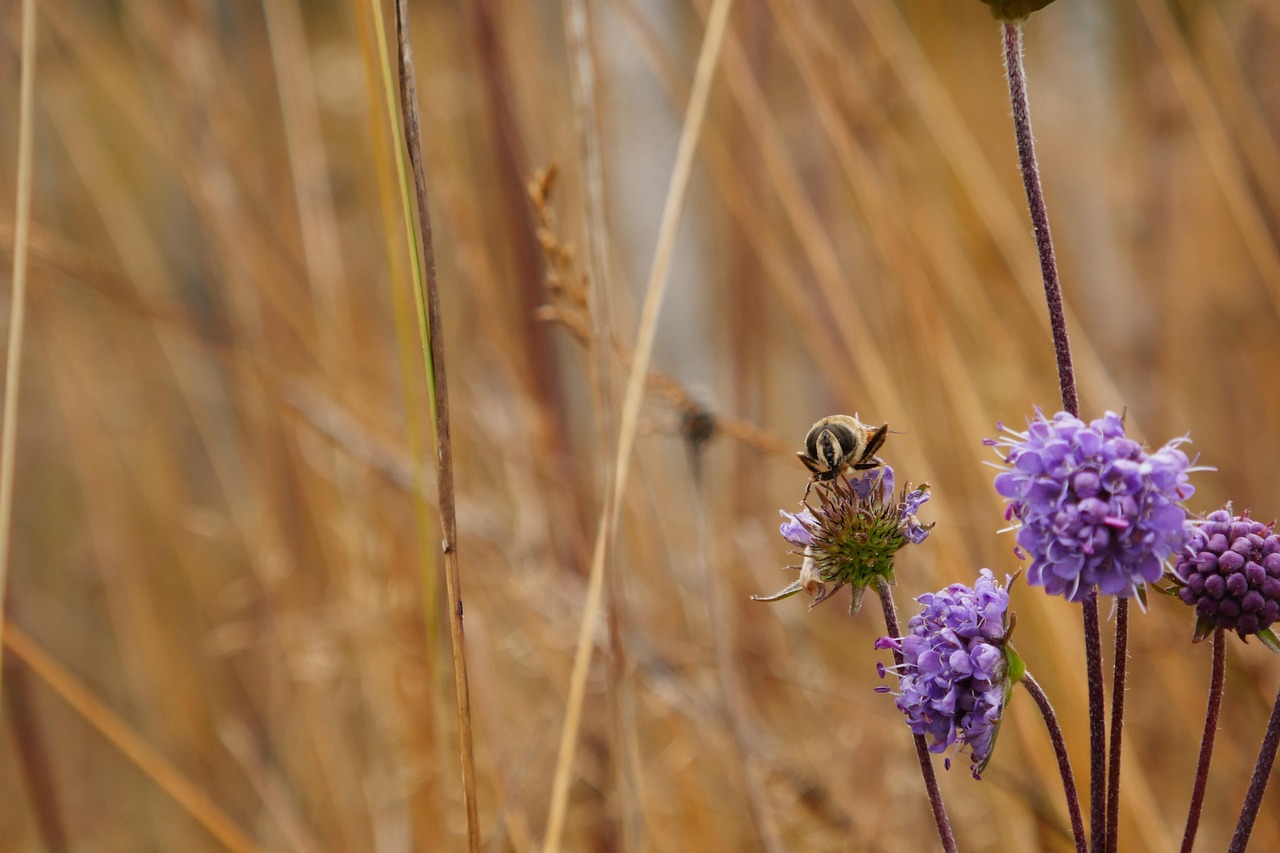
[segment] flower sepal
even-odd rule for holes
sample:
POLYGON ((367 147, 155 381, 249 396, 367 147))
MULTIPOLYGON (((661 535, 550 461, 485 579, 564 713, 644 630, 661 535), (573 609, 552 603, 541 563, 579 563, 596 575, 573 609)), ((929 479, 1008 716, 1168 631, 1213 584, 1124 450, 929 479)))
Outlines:
POLYGON ((1006 673, 1008 681, 1008 687, 1006 691, 1006 708, 1008 700, 1012 693, 1013 686, 1020 682, 1026 676, 1027 668, 1025 662, 1012 646, 1006 643, 1003 649, 1006 665, 1006 673))
POLYGON ((806 589, 805 583, 801 580, 797 580, 775 594, 764 596, 751 595, 751 601, 771 602, 783 600, 792 596, 806 589))
POLYGON ((1212 621, 1203 617, 1197 618, 1192 640, 1193 643, 1199 643, 1211 636, 1214 632, 1216 626, 1212 621))
POLYGON ((1267 628, 1257 632, 1256 636, 1264 646, 1274 653, 1280 654, 1280 638, 1278 638, 1273 629, 1267 628))

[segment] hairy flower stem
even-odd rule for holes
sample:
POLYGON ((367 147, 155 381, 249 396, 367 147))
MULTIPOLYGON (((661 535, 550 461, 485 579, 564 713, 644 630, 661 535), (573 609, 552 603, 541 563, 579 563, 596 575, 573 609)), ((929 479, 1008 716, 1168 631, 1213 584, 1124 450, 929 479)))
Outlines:
MULTIPOLYGON (((945 808, 926 742, 922 735, 914 735, 914 741, 923 779, 927 790, 935 822, 943 848, 948 853, 956 853, 957 849, 956 843, 945 808)), ((881 601, 888 636, 897 638, 902 636, 898 623, 891 587, 884 577, 876 577, 876 591, 881 601)), ((903 666, 903 654, 896 649, 892 651, 896 666, 903 666)))
POLYGON ((1229 849, 1229 853, 1242 853, 1246 850, 1255 819, 1258 813, 1280 743, 1280 692, 1278 692, 1260 750, 1258 758, 1229 849))
POLYGON ((1112 699, 1111 710, 1105 833, 1107 853, 1116 853, 1118 845, 1118 828, 1122 733, 1127 665, 1127 647, 1129 600, 1121 597, 1117 602, 1115 636, 1112 699))
POLYGON ((1005 62, 1021 170, 1040 261, 1055 350, 1064 410, 1079 418, 1079 406, 1062 296, 1043 192, 1034 147, 1025 74, 1022 57, 1022 23, 1003 23, 1005 62))
POLYGON ((1087 667, 1087 682, 1090 723, 1090 813, 1091 850, 1098 851, 1104 850, 1105 836, 1106 745, 1103 674, 1097 593, 1096 589, 1083 604, 1083 626, 1087 667))
POLYGON ((1214 646, 1212 668, 1204 730, 1187 821, 1180 853, 1191 853, 1197 831, 1205 794, 1210 763, 1217 730, 1225 677, 1225 631, 1220 627, 1214 631, 1213 640, 1214 646))
MULTIPOLYGON (((1061 289, 1034 147, 1022 47, 1022 24, 1006 22, 1002 24, 1005 65, 1021 171, 1039 256, 1057 363, 1063 409, 1079 418, 1079 404, 1061 289)), ((1084 627, 1090 715, 1090 793, 1092 850, 1106 850, 1106 761, 1104 696, 1098 607, 1095 593, 1084 605, 1084 627)))
POLYGON ((1031 674, 1027 671, 1021 682, 1039 707, 1046 724, 1058 762, 1072 827, 1073 836, 1078 853, 1085 853, 1087 845, 1078 795, 1063 734, 1055 714, 1046 694, 1031 674))

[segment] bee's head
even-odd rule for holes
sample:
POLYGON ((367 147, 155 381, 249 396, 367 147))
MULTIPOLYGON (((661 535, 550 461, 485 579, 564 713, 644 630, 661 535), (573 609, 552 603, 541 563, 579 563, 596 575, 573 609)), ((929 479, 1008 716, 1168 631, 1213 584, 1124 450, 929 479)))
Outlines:
POLYGON ((858 444, 858 437, 848 425, 837 423, 831 423, 824 426, 818 433, 811 451, 812 455, 823 463, 828 470, 836 470, 841 467, 848 456, 854 452, 858 444))

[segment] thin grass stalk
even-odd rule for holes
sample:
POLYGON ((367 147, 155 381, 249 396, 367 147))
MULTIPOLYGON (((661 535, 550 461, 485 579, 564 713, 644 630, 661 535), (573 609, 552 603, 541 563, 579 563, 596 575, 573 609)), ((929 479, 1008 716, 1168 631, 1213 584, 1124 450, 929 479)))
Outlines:
POLYGON ((662 215, 658 237, 637 332, 635 352, 626 387, 621 415, 613 487, 607 495, 598 526, 582 621, 575 654, 550 803, 544 849, 547 853, 560 849, 577 738, 603 592, 605 544, 617 526, 652 352, 659 314, 667 283, 682 211, 716 67, 725 36, 732 0, 716 0, 706 27, 662 215))
MULTIPOLYGON (((571 76, 575 126, 581 158, 583 219, 586 236, 584 244, 590 335, 586 343, 588 354, 588 376, 595 412, 597 494, 603 496, 612 490, 611 440, 616 428, 613 368, 615 363, 610 266, 611 259, 597 88, 598 72, 593 46, 590 7, 586 0, 565 0, 563 13, 571 76)), ((638 767, 626 745, 634 736, 634 691, 626 676, 628 650, 623 638, 626 598, 618 572, 608 574, 609 682, 610 720, 621 814, 622 850, 640 849, 641 840, 638 767)), ((606 530, 605 553, 614 550, 606 530)))
MULTIPOLYGON (((1057 364, 1063 409, 1079 418, 1079 404, 1061 287, 1035 151, 1023 56, 1022 23, 1002 23, 1004 58, 1021 171, 1039 257, 1057 364)), ((1106 801, 1107 768, 1104 692, 1097 593, 1095 589, 1083 604, 1083 627, 1086 658, 1090 721, 1090 776, 1091 850, 1100 851, 1107 849, 1106 801)), ((1123 720, 1115 718, 1111 724, 1117 728, 1123 720)))
MULTIPOLYGON (((925 739, 922 735, 913 734, 913 739, 920 769, 929 799, 932 813, 942 846, 947 853, 955 853, 957 846, 941 794, 934 769, 925 739)), ((900 630, 892 594, 892 589, 883 577, 876 576, 876 591, 881 601, 888 636, 896 638, 903 636, 900 630)), ((903 667, 904 659, 901 651, 893 648, 892 652, 896 667, 903 667)))
POLYGON ((1207 786, 1208 776, 1218 725, 1225 678, 1225 631, 1220 627, 1215 629, 1213 637, 1213 661, 1204 728, 1186 826, 1180 853, 1191 853, 1198 827, 1207 786))
POLYGON ((34 822, 43 846, 52 853, 63 853, 70 849, 63 811, 63 804, 54 775, 41 716, 33 702, 30 671, 12 654, 4 656, 3 665, 6 688, 3 695, 3 705, 9 722, 18 771, 25 785, 34 822))
MULTIPOLYGON (((427 498, 428 483, 424 425, 419 404, 420 378, 415 366, 416 333, 409 283, 405 276, 403 249, 394 234, 403 227, 408 238, 411 234, 411 201, 407 191, 400 196, 403 206, 397 216, 396 185, 407 190, 407 170, 399 125, 394 82, 387 46, 381 0, 353 0, 353 13, 357 21, 370 115, 369 122, 383 239, 387 260, 398 365, 402 379, 402 395, 409 464, 406 468, 418 546, 418 570, 427 650, 438 647, 435 641, 440 632, 438 564, 430 521, 433 511, 427 498), (377 105, 382 98, 386 111, 379 121, 377 105), (387 159, 390 151, 395 171, 387 159)), ((416 793, 413 818, 420 846, 429 844, 425 833, 442 825, 435 783, 416 793)), ((440 656, 428 653, 426 663, 428 684, 439 684, 440 656)), ((428 707, 420 716, 429 738, 434 740, 434 715, 428 707)), ((406 239, 410 255, 417 260, 416 240, 406 239)))
MULTIPOLYGON (((396 140, 403 138, 396 96, 397 89, 387 48, 387 35, 380 0, 370 0, 386 110, 392 138, 396 140)), ((394 144, 394 159, 400 189, 401 217, 409 259, 411 280, 416 283, 422 280, 422 258, 414 230, 413 195, 403 146, 394 144)), ((421 568, 425 632, 428 646, 432 647, 439 632, 439 587, 434 547, 423 523, 419 523, 424 556, 421 568)), ((417 410, 415 395, 406 389, 407 429, 410 434, 411 460, 414 466, 412 479, 416 496, 414 503, 415 510, 424 520, 430 509, 426 499, 425 452, 416 436, 424 434, 423 425, 417 410)), ((404 352, 401 363, 407 389, 414 387, 412 356, 404 352)), ((428 667, 432 685, 436 683, 437 659, 435 655, 428 655, 428 667)), ((414 286, 410 286, 421 326, 420 291, 414 286)), ((428 387, 429 400, 434 414, 434 403, 428 387)), ((424 358, 429 358, 429 352, 423 349, 424 358)), ((397 336, 403 333, 397 325, 397 336)), ((418 346, 423 347, 419 335, 418 346)))
POLYGON ((1252 829, 1262 802, 1280 742, 1280 691, 1278 691, 1252 776, 1229 848, 1229 853, 1243 853, 1247 849, 1252 829))
POLYGON ((18 134, 17 184, 11 297, 6 362, 3 421, 0 431, 0 627, 4 621, 12 527, 13 491, 16 456, 16 442, 20 373, 25 325, 26 290, 33 161, 33 116, 36 45, 35 37, 36 9, 34 0, 24 0, 22 10, 20 88, 18 134))
POLYGON ((454 667, 454 682, 469 849, 474 852, 480 849, 480 831, 477 804, 470 699, 466 664, 463 613, 458 565, 456 512, 448 395, 442 323, 425 174, 421 145, 415 77, 406 0, 396 0, 396 27, 399 64, 399 86, 405 144, 413 173, 422 255, 421 276, 414 290, 419 319, 430 404, 434 427, 437 463, 437 488, 451 645, 454 667))
POLYGON ((1110 724, 1106 817, 1107 853, 1117 853, 1120 795, 1120 780, 1122 741, 1122 724, 1124 713, 1126 675, 1127 671, 1127 640, 1129 624, 1129 599, 1122 598, 1117 601, 1114 652, 1112 698, 1110 724))
POLYGON ((216 804, 190 779, 93 694, 90 690, 29 636, 11 622, 6 622, 0 629, 4 650, 25 665, 75 712, 117 749, 162 791, 174 800, 192 819, 229 850, 256 853, 263 850, 216 804))
POLYGON ((698 539, 698 556, 707 591, 708 623, 712 638, 721 693, 722 712, 735 746, 733 758, 740 773, 748 810, 754 825, 755 836, 766 853, 783 853, 786 849, 763 782, 757 738, 752 738, 747 697, 734 654, 736 626, 724 583, 712 559, 712 528, 708 521, 707 499, 700 455, 703 449, 698 438, 686 435, 690 450, 690 470, 694 483, 694 510, 693 523, 698 539))

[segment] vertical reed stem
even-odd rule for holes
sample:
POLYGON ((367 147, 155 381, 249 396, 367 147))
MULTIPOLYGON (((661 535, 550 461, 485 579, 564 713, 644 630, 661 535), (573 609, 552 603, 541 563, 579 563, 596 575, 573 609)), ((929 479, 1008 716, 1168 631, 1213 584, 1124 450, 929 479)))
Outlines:
POLYGON ((437 486, 453 665, 469 851, 479 851, 480 843, 470 705, 457 548, 456 509, 443 333, 424 165, 421 146, 417 96, 406 0, 396 0, 396 18, 401 108, 404 120, 405 145, 412 165, 422 246, 423 277, 415 291, 420 319, 424 359, 429 370, 428 385, 434 418, 437 459, 437 486))
POLYGON ((34 85, 36 45, 35 34, 36 6, 34 0, 24 0, 22 9, 17 181, 12 282, 5 375, 3 422, 0 428, 0 628, 4 620, 11 537, 18 405, 25 318, 27 263, 32 186, 34 85))

